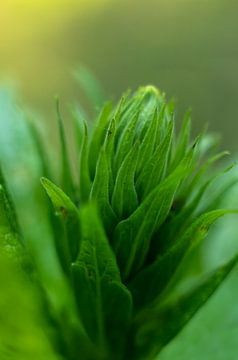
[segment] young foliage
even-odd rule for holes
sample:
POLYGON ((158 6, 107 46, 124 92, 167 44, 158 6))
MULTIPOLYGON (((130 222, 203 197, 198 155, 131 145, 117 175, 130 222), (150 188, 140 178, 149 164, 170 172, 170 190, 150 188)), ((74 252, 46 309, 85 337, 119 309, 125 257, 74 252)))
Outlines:
MULTIPOLYGON (((175 132, 174 106, 173 102, 166 103, 165 95, 151 85, 134 92, 125 94, 116 106, 110 103, 104 105, 93 126, 83 121, 82 112, 74 114, 79 156, 78 177, 71 169, 63 124, 57 100, 57 109, 60 140, 61 176, 56 185, 52 180, 58 178, 50 168, 39 135, 28 126, 24 119, 20 120, 9 104, 5 107, 9 123, 0 119, 5 127, 5 134, 0 132, 0 155, 6 174, 8 189, 0 172, 0 255, 8 260, 14 268, 12 279, 18 284, 15 291, 4 283, 0 275, 2 293, 16 305, 23 304, 24 316, 16 316, 17 321, 27 320, 26 324, 32 331, 32 337, 18 323, 15 331, 12 326, 12 317, 4 317, 5 308, 1 301, 0 316, 7 331, 12 332, 4 335, 0 323, 0 357, 4 360, 10 358, 15 360, 32 358, 34 353, 38 359, 97 360, 153 359, 179 332, 208 299, 237 263, 237 256, 200 281, 195 281, 193 285, 181 294, 176 292, 177 286, 187 276, 181 271, 193 252, 204 243, 209 229, 217 219, 232 211, 218 208, 220 200, 236 180, 228 175, 230 168, 219 171, 213 166, 226 152, 214 154, 214 139, 204 133, 195 140, 191 139, 191 113, 186 113, 179 135, 175 132), (27 301, 34 302, 36 309, 27 313, 27 301), (214 196, 209 190, 215 181, 217 186, 214 196), (32 340, 32 348, 27 350, 30 345, 23 340, 28 337, 32 340), (19 331, 23 331, 22 348, 18 335, 19 331), (39 186, 39 178, 50 202, 39 186), (38 301, 34 300, 33 294, 37 293, 38 301), (17 341, 15 348, 11 336, 17 341), (5 136, 9 144, 4 146, 5 136)), ((99 103, 99 96, 90 92, 90 86, 86 92, 99 103)), ((80 79, 85 88, 85 74, 80 79)))
POLYGON ((97 345, 99 349, 99 358, 103 358, 107 355, 110 358, 109 354, 118 351, 118 346, 122 347, 120 334, 126 332, 129 325, 132 309, 132 301, 130 293, 122 283, 120 279, 120 274, 116 262, 115 256, 110 246, 104 230, 96 211, 94 205, 88 205, 80 210, 81 244, 79 254, 76 260, 72 265, 72 273, 79 311, 81 318, 90 337, 97 345))

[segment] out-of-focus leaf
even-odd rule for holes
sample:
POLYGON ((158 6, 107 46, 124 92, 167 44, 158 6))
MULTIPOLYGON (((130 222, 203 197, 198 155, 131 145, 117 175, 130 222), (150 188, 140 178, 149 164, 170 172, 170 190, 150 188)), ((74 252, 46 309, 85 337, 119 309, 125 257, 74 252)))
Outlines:
POLYGON ((71 196, 72 198, 74 195, 74 187, 71 170, 70 163, 67 146, 66 143, 66 139, 65 132, 63 124, 63 118, 62 120, 59 104, 59 98, 56 98, 56 106, 58 125, 60 138, 61 152, 61 161, 62 159, 61 168, 61 185, 65 192, 71 196))
POLYGON ((206 236, 210 227, 217 219, 230 212, 229 210, 215 210, 202 215, 192 223, 185 233, 181 237, 177 239, 175 243, 164 255, 160 257, 153 263, 143 270, 135 277, 130 286, 135 304, 136 307, 140 308, 150 304, 157 299, 173 279, 174 274, 185 255, 191 248, 198 245, 206 236))
POLYGON ((135 354, 135 359, 153 359, 161 350, 186 324, 191 318, 198 311, 214 292, 221 283, 227 276, 236 264, 238 259, 237 255, 227 263, 216 270, 204 280, 189 291, 177 297, 168 300, 153 308, 153 307, 145 310, 139 314, 135 321, 135 325, 134 325, 136 333, 134 338, 135 354))
MULTIPOLYGON (((23 275, 16 266, 7 260, 5 256, 0 256, 0 317, 1 321, 0 332, 0 356, 1 360, 31 360, 34 358, 38 360, 63 360, 63 358, 57 354, 49 340, 49 334, 53 335, 52 330, 47 322, 43 312, 43 305, 40 301, 40 295, 29 281, 23 275)), ((55 337, 55 350, 57 347, 57 337, 55 337)))
POLYGON ((85 93, 90 101, 93 107, 93 110, 97 109, 97 108, 101 107, 105 99, 104 91, 103 90, 100 83, 89 69, 85 67, 81 66, 73 72, 74 77, 77 82, 78 82, 82 89, 85 93))
POLYGON ((41 182, 47 193, 56 211, 56 215, 60 216, 65 226, 66 235, 66 239, 62 239, 64 243, 59 246, 60 252, 62 257, 65 257, 65 261, 70 269, 70 263, 75 260, 78 252, 79 244, 79 218, 78 209, 68 196, 58 187, 49 180, 45 178, 41 178, 41 182))
POLYGON ((6 256, 16 262, 22 263, 23 257, 23 246, 20 241, 19 234, 17 234, 11 222, 12 213, 7 205, 8 203, 3 186, 0 184, 0 254, 6 256))
POLYGON ((82 147, 80 159, 80 167, 79 171, 80 171, 79 177, 80 181, 79 188, 80 201, 85 202, 89 199, 90 192, 91 188, 91 183, 89 171, 88 158, 89 145, 88 144, 88 128, 86 123, 84 123, 84 131, 82 147))
POLYGON ((176 151, 172 160, 171 166, 171 170, 172 169, 177 166, 177 165, 185 155, 189 145, 191 128, 191 110, 188 110, 185 115, 183 121, 182 127, 180 131, 176 146, 176 151))
MULTIPOLYGON (((71 329, 78 334, 82 333, 82 326, 76 315, 76 306, 67 282, 59 263, 55 249, 53 245, 53 236, 48 215, 48 205, 42 189, 39 180, 43 173, 42 163, 34 141, 32 138, 28 125, 21 111, 15 107, 13 97, 9 94, 2 91, 0 94, 0 127, 2 130, 0 133, 0 160, 5 176, 8 180, 8 186, 9 192, 14 200, 17 216, 22 233, 33 260, 38 270, 38 277, 53 313, 54 320, 59 322, 59 326, 64 326, 64 329, 71 329), (62 313, 64 314, 64 323, 60 324, 62 313)), ((70 332, 67 336, 73 336, 70 332)))

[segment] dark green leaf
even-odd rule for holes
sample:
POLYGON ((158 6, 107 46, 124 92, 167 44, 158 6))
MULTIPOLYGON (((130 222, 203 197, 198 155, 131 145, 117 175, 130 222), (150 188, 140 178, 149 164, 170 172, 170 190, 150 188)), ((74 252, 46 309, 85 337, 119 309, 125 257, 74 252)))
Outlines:
POLYGON ((192 247, 197 246, 206 236, 210 227, 217 219, 230 212, 229 210, 215 210, 202 215, 194 221, 183 235, 175 241, 175 243, 164 255, 160 257, 150 265, 144 269, 134 278, 129 286, 132 292, 136 308, 139 308, 146 306, 157 300, 160 295, 173 280, 173 277, 177 269, 184 257, 192 247))
POLYGON ((134 271, 139 269, 143 264, 149 249, 150 241, 153 234, 159 227, 165 219, 170 209, 174 195, 179 184, 183 177, 184 177, 189 166, 189 159, 187 158, 177 167, 175 171, 152 191, 143 202, 131 216, 117 225, 114 236, 114 247, 123 277, 126 278, 134 271))
POLYGON ((130 122, 129 120, 127 125, 122 132, 118 142, 117 151, 115 156, 114 165, 114 173, 116 174, 118 171, 125 157, 128 153, 133 145, 134 140, 135 136, 135 130, 138 120, 139 113, 136 113, 130 122))
POLYGON ((136 183, 136 187, 142 198, 146 196, 159 182, 166 169, 166 167, 168 156, 170 150, 170 146, 173 133, 173 122, 171 121, 168 125, 167 129, 167 133, 164 139, 157 147, 151 158, 148 159, 147 162, 144 162, 144 167, 136 183))
POLYGON ((96 122, 93 130, 89 148, 89 168, 91 180, 93 180, 95 175, 95 171, 98 160, 99 153, 105 138, 110 118, 112 108, 112 104, 110 103, 106 103, 103 108, 96 122))
POLYGON ((107 155, 104 148, 102 148, 99 157, 96 170, 95 178, 92 187, 90 196, 92 200, 96 201, 100 212, 101 217, 107 232, 109 233, 111 232, 116 221, 116 216, 110 204, 109 199, 109 194, 110 174, 108 160, 107 155))
POLYGON ((237 255, 227 263, 216 270, 204 280, 189 291, 177 297, 171 299, 153 308, 148 309, 141 313, 137 318, 134 326, 136 333, 134 340, 134 354, 133 359, 153 359, 161 350, 186 324, 210 297, 227 276, 236 264, 238 259, 237 255))
POLYGON ((135 172, 138 156, 138 143, 135 143, 128 154, 125 158, 118 172, 114 188, 112 199, 112 206, 119 218, 125 218, 129 216, 133 211, 135 211, 138 205, 138 200, 134 182, 135 172))
POLYGON ((174 155, 172 160, 171 169, 174 169, 181 160, 185 155, 189 145, 191 128, 191 110, 188 110, 185 115, 183 121, 182 127, 180 131, 178 139, 176 144, 175 149, 174 155))
POLYGON ((131 313, 131 297, 129 292, 122 284, 120 280, 120 275, 113 252, 110 246, 94 206, 89 204, 87 207, 82 208, 80 213, 81 225, 81 243, 80 252, 78 257, 72 268, 72 272, 79 311, 86 329, 90 337, 99 347, 102 351, 107 348, 107 340, 110 339, 112 345, 120 346, 121 339, 119 334, 125 333, 131 313))

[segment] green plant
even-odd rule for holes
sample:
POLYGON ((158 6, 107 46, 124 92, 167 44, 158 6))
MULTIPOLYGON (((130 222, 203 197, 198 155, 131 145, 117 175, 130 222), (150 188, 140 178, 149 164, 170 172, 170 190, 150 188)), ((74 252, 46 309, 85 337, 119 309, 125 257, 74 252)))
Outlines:
MULTIPOLYGON (((8 329, 8 335, 4 335, 0 324, 1 341, 0 348, 1 358, 31 359, 33 355, 38 359, 119 359, 153 359, 176 335, 208 299, 229 273, 237 261, 237 255, 225 264, 187 288, 178 287, 186 273, 186 263, 205 238, 211 225, 230 210, 218 209, 220 199, 234 180, 228 179, 214 196, 206 191, 213 183, 219 181, 219 173, 214 172, 213 163, 227 153, 213 154, 214 141, 204 133, 194 140, 190 140, 190 112, 186 113, 179 135, 174 134, 174 103, 166 103, 165 96, 152 86, 139 89, 135 94, 125 94, 115 108, 108 102, 103 108, 91 130, 78 113, 74 111, 75 131, 77 138, 77 151, 80 155, 79 184, 71 170, 64 131, 58 104, 57 109, 61 143, 61 174, 56 181, 59 187, 52 181, 53 175, 38 133, 27 125, 20 133, 30 135, 25 151, 35 148, 39 165, 26 164, 32 170, 26 176, 15 170, 24 184, 10 186, 13 202, 2 175, 0 181, 0 239, 2 263, 8 270, 8 281, 0 280, 7 299, 12 306, 20 304, 24 312, 26 326, 18 324, 22 316, 14 309, 9 321, 5 319, 8 329), (41 182, 51 202, 45 204, 37 184, 39 171, 43 175, 41 182), (14 342, 9 336, 10 332, 18 334, 14 342), (23 204, 27 205, 14 208, 13 203, 23 204), (22 327, 26 331, 18 338, 22 327)), ((10 168, 2 151, 5 168, 10 168)), ((9 306, 5 300, 0 309, 5 309, 9 306)), ((227 173, 229 167, 220 174, 227 173)), ((0 310, 1 318, 5 310, 0 310)))

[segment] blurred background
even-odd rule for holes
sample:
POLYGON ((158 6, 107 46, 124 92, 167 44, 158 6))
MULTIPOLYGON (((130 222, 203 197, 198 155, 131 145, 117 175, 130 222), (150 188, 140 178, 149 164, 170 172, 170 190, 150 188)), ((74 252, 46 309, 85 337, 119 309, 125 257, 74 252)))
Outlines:
POLYGON ((3 0, 0 6, 0 84, 10 84, 16 88, 23 101, 42 115, 46 122, 54 116, 53 96, 58 93, 64 103, 82 98, 77 84, 73 79, 72 73, 80 64, 89 68, 101 83, 107 96, 117 99, 123 90, 145 84, 152 83, 166 92, 169 97, 175 97, 178 101, 178 118, 187 107, 191 106, 193 110, 194 126, 195 130, 201 129, 205 123, 210 123, 210 130, 222 133, 223 145, 231 150, 237 150, 238 110, 237 102, 238 88, 238 2, 234 0, 146 0, 43 0, 39 1, 25 0, 3 0))

